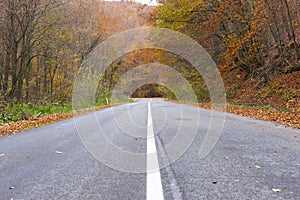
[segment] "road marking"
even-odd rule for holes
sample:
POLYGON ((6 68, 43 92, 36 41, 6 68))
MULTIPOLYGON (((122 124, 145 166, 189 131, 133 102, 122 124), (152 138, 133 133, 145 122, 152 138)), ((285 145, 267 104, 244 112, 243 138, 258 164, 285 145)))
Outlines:
POLYGON ((157 151, 155 142, 155 138, 153 129, 153 125, 151 109, 151 101, 149 101, 148 104, 148 112, 147 133, 147 190, 146 199, 149 200, 162 200, 164 199, 160 173, 158 160, 157 155, 157 151))

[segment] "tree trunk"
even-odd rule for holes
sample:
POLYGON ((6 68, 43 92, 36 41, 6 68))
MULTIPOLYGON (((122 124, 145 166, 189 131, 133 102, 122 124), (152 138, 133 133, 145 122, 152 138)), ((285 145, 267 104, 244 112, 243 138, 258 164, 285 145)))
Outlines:
POLYGON ((11 61, 11 53, 10 48, 11 50, 11 45, 7 45, 6 48, 6 56, 4 68, 4 72, 3 89, 3 94, 6 101, 8 87, 9 77, 9 73, 11 61))
POLYGON ((284 0, 284 2, 287 12, 288 19, 291 31, 293 43, 294 43, 294 48, 295 52, 296 60, 299 60, 299 54, 297 42, 296 40, 295 29, 294 27, 292 18, 291 13, 287 0, 284 0))

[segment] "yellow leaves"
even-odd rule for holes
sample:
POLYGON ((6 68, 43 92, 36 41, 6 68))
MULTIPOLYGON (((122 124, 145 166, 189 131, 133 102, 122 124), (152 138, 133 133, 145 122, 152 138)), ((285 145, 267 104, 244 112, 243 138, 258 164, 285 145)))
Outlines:
POLYGON ((106 30, 111 30, 111 28, 107 27, 109 26, 103 25, 102 24, 101 29, 106 30))
POLYGON ((227 44, 228 46, 227 54, 231 56, 233 58, 235 57, 238 51, 242 48, 243 42, 237 37, 232 36, 231 39, 229 39, 227 44))
POLYGON ((76 58, 72 61, 75 63, 81 61, 81 59, 80 58, 76 58))
POLYGON ((64 34, 58 32, 56 35, 56 37, 63 40, 67 38, 68 37, 64 34))

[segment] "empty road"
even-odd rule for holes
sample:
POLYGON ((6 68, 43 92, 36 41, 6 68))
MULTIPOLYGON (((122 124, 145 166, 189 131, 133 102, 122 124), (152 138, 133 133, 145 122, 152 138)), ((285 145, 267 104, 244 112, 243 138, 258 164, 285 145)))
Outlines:
POLYGON ((181 200, 210 199, 280 199, 285 200, 300 199, 300 131, 270 122, 261 121, 235 115, 227 114, 222 133, 216 144, 207 156, 202 159, 199 155, 200 148, 208 130, 211 118, 211 111, 199 108, 199 113, 192 113, 195 108, 191 106, 170 103, 159 100, 151 100, 145 99, 134 103, 106 109, 72 119, 45 126, 7 137, 0 138, 0 200, 43 199, 99 199, 103 200, 112 199, 120 200, 133 199, 176 199, 181 200), (98 140, 97 131, 100 126, 107 140, 98 140), (111 151, 110 147, 115 147, 124 152, 130 152, 137 157, 111 151), (180 143, 172 143, 177 134, 181 134, 180 143), (97 120, 98 126, 93 125, 93 120, 97 120), (161 170, 153 170, 159 166, 161 170))

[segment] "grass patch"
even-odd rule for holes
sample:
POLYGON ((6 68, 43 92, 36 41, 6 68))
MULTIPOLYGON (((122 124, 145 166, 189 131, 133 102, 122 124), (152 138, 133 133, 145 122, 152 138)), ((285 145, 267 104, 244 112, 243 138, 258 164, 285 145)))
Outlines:
POLYGON ((72 108, 70 104, 60 103, 61 102, 57 102, 53 103, 49 103, 44 105, 34 105, 30 103, 8 104, 2 104, 0 108, 1 113, 0 118, 0 125, 1 125, 7 122, 14 122, 18 121, 31 119, 44 116, 47 115, 56 113, 57 114, 68 113, 72 112, 72 108))
POLYGON ((228 106, 232 107, 247 108, 254 108, 258 109, 273 110, 278 110, 269 105, 257 106, 259 105, 251 105, 239 104, 241 105, 235 104, 228 104, 228 106))
POLYGON ((97 99, 97 101, 93 104, 86 101, 80 102, 80 104, 73 108, 71 103, 67 103, 57 102, 35 105, 31 103, 10 103, 0 102, 0 113, 1 111, 0 120, 0 126, 8 122, 16 122, 25 120, 29 120, 38 118, 53 114, 64 114, 71 113, 75 110, 87 109, 96 106, 104 106, 112 104, 132 103, 134 100, 130 98, 126 97, 116 99, 115 97, 112 102, 110 98, 107 97, 107 95, 104 95, 97 99))

